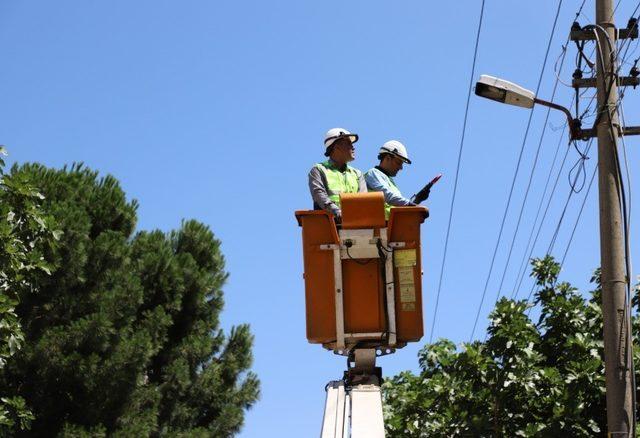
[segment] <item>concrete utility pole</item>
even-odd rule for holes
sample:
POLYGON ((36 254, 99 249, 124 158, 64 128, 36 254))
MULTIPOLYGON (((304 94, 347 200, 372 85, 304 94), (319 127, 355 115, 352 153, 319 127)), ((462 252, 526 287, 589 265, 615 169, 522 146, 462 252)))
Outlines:
POLYGON ((612 438, 629 437, 632 433, 634 409, 632 401, 632 392, 636 389, 632 387, 630 356, 631 341, 630 318, 627 308, 625 288, 627 284, 621 210, 619 200, 619 184, 616 157, 619 122, 616 108, 618 103, 616 67, 611 58, 617 38, 613 15, 613 0, 596 0, 596 25, 601 28, 596 30, 600 43, 599 49, 602 55, 597 57, 597 94, 599 121, 597 126, 601 264, 602 303, 604 334, 606 397, 608 436, 612 438), (607 43, 607 35, 612 44, 607 43))
POLYGON ((640 82, 635 65, 628 77, 617 77, 616 43, 618 39, 638 38, 638 19, 634 17, 630 19, 626 29, 615 29, 613 0, 596 0, 596 24, 583 27, 574 21, 570 36, 572 41, 596 40, 597 48, 597 78, 582 79, 581 70, 576 70, 572 84, 575 89, 596 86, 598 102, 596 126, 590 129, 582 129, 580 119, 574 119, 569 110, 559 105, 537 98, 534 93, 508 81, 488 75, 482 75, 476 85, 475 94, 502 103, 527 108, 539 104, 563 111, 567 116, 572 141, 584 140, 598 136, 599 200, 602 302, 604 337, 607 423, 608 438, 635 436, 635 388, 633 382, 632 344, 629 305, 627 301, 626 287, 629 283, 625 253, 626 242, 623 242, 623 214, 620 207, 622 191, 617 152, 617 141, 619 135, 640 135, 640 126, 620 128, 618 114, 618 84, 638 86, 640 82))

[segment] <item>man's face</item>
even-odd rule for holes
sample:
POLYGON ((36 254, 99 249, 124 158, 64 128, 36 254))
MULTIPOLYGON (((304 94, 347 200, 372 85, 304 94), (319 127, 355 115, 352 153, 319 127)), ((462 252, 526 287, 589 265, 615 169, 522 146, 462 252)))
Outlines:
POLYGON ((396 176, 399 171, 403 169, 403 164, 404 164, 403 160, 398 157, 393 155, 389 155, 388 160, 389 160, 388 171, 391 176, 396 176))
POLYGON ((349 162, 355 160, 355 148, 350 139, 350 137, 344 137, 339 139, 334 142, 334 150, 339 153, 339 157, 340 156, 344 162, 349 162))

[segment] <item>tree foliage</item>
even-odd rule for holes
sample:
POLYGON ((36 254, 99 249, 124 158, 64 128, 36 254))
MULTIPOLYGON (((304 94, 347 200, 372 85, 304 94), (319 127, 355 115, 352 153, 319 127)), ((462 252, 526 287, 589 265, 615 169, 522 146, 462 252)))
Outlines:
POLYGON ((47 253, 49 263, 55 267, 50 277, 41 279, 38 293, 24 294, 17 310, 25 332, 25 347, 9 361, 0 381, 0 388, 7 388, 21 395, 32 409, 35 416, 29 436, 232 436, 242 425, 245 411, 258 399, 259 387, 258 378, 251 372, 253 338, 247 325, 241 325, 226 333, 220 328, 219 317, 224 304, 222 288, 227 278, 219 242, 208 227, 196 221, 185 221, 178 230, 166 233, 159 231, 135 233, 137 203, 128 201, 117 180, 110 176, 99 178, 98 173, 79 165, 55 171, 35 164, 13 168, 12 177, 27 176, 37 184, 45 196, 43 207, 55 218, 62 233, 57 250, 47 253))
MULTIPOLYGON (((450 340, 441 340, 422 349, 419 354, 420 374, 403 372, 384 383, 386 425, 389 437, 443 437, 462 436, 485 437, 589 437, 603 434, 606 429, 606 412, 599 273, 592 278, 595 288, 587 299, 567 282, 558 282, 559 266, 551 257, 533 260, 533 274, 539 288, 533 304, 502 298, 491 314, 486 340, 464 344, 460 351, 450 340), (535 305, 540 314, 535 323, 530 316, 531 308, 535 305)), ((634 317, 634 333, 638 333, 639 321, 634 317)), ((640 355, 635 353, 636 370, 640 362, 640 355)))
MULTIPOLYGON (((20 296, 33 293, 37 286, 35 280, 39 272, 50 273, 50 266, 44 259, 43 252, 51 248, 57 234, 53 230, 52 219, 41 212, 40 205, 43 197, 23 175, 9 176, 4 174, 4 162, 1 157, 6 153, 0 146, 0 370, 4 369, 6 362, 22 348, 24 341, 24 335, 15 310, 20 296)), ((5 434, 10 430, 23 430, 28 428, 33 416, 26 406, 23 398, 4 388, 0 390, 0 433, 5 434)))

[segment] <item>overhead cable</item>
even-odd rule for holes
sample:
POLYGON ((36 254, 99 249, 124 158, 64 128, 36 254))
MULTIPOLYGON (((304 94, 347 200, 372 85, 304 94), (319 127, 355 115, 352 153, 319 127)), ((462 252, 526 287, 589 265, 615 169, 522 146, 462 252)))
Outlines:
MULTIPOLYGON (((522 144, 520 150, 508 197, 495 246, 480 302, 477 310, 469 342, 471 342, 473 339, 488 287, 503 231, 506 219, 520 167, 525 146, 532 120, 533 114, 533 108, 530 113, 522 144)), ((557 23, 563 0, 559 0, 558 5, 546 50, 535 93, 536 96, 539 93, 551 46, 555 32, 557 23)))
POLYGON ((480 37, 484 13, 485 4, 485 0, 482 0, 477 30, 471 71, 463 121, 462 132, 459 147, 454 184, 452 197, 450 207, 449 215, 442 260, 437 292, 433 319, 431 329, 429 342, 431 343, 433 338, 440 298, 445 267, 452 220, 454 209, 460 171, 463 148, 465 140, 467 123, 471 96, 472 92, 480 37))
MULTIPOLYGON (((551 110, 548 106, 543 125, 530 173, 529 178, 521 206, 516 225, 510 245, 509 250, 497 292, 495 302, 497 302, 502 292, 502 289, 508 268, 515 243, 530 190, 537 165, 551 110)), ((569 40, 568 36, 567 41, 563 47, 563 54, 559 69, 561 74, 567 51, 565 50, 569 40)), ((550 100, 553 101, 557 91, 559 81, 559 77, 558 75, 554 84, 550 100)))

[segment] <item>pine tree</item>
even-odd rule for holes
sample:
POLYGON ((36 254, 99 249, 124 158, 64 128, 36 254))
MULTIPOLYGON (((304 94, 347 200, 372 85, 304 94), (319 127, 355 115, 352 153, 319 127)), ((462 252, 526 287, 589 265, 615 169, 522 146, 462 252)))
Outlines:
POLYGON ((50 278, 43 278, 39 293, 24 296, 17 310, 26 334, 26 347, 9 362, 0 385, 20 392, 35 414, 31 436, 231 436, 241 428, 245 411, 259 398, 258 378, 250 371, 253 338, 247 325, 235 326, 228 335, 219 328, 219 316, 224 304, 222 288, 227 277, 219 242, 207 226, 192 220, 183 222, 179 230, 167 233, 152 231, 135 233, 137 203, 127 200, 116 179, 110 176, 99 178, 98 173, 78 164, 58 171, 34 164, 14 168, 11 174, 29 176, 40 188, 45 197, 43 208, 54 217, 63 233, 57 249, 47 255, 55 268, 50 278))

